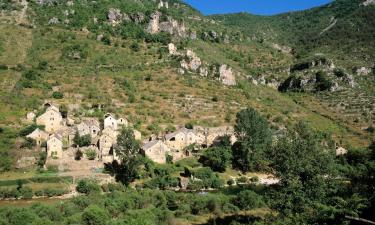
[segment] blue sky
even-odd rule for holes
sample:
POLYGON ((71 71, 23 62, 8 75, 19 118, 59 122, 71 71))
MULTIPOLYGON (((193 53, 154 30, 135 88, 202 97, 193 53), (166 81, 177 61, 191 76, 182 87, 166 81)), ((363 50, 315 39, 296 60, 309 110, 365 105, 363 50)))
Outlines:
POLYGON ((330 0, 183 0, 206 15, 224 13, 248 12, 252 14, 263 15, 271 15, 286 12, 306 9, 318 6, 323 5, 330 2, 330 0))

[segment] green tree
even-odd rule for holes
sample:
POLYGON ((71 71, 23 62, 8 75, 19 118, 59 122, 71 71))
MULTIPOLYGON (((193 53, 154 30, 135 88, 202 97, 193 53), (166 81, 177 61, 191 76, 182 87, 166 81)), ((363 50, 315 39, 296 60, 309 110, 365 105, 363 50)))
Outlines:
POLYGON ((105 225, 110 218, 109 214, 108 213, 105 209, 98 207, 100 206, 95 205, 91 205, 85 209, 82 215, 82 220, 83 224, 88 225, 105 225))
POLYGON ((230 164, 232 158, 231 149, 223 147, 213 147, 215 148, 210 148, 206 150, 201 158, 203 165, 210 167, 213 171, 220 172, 224 172, 229 164, 230 164))
MULTIPOLYGON (((336 165, 334 159, 335 155, 334 148, 328 145, 329 140, 322 135, 308 128, 306 124, 300 123, 284 137, 278 140, 272 151, 272 168, 276 171, 276 175, 280 180, 280 185, 278 190, 274 193, 273 200, 273 207, 279 211, 280 215, 288 217, 299 214, 301 220, 309 224, 320 224, 319 220, 325 221, 329 221, 334 218, 342 212, 337 205, 338 198, 333 196, 338 196, 338 187, 343 186, 337 178, 336 165)), ((345 203, 345 199, 339 200, 345 203)))
POLYGON ((238 140, 233 147, 233 163, 234 167, 238 168, 245 172, 253 170, 262 170, 266 169, 269 163, 267 156, 267 152, 271 145, 272 141, 270 129, 269 129, 267 120, 260 115, 257 111, 251 108, 249 108, 239 112, 236 117, 235 134, 238 140))
POLYGON ((86 135, 80 136, 78 132, 78 130, 75 135, 73 140, 74 142, 77 146, 82 147, 89 146, 91 143, 91 135, 86 135))
POLYGON ((260 207, 264 206, 265 204, 263 201, 261 196, 257 194, 253 191, 249 190, 244 190, 237 194, 236 199, 235 197, 233 203, 241 209, 244 210, 249 210, 260 207))
POLYGON ((115 152, 121 162, 117 167, 115 167, 116 178, 120 181, 126 185, 130 184, 138 175, 138 168, 141 162, 141 158, 139 154, 140 146, 139 142, 136 140, 132 129, 124 127, 121 131, 117 138, 117 144, 115 147, 115 152))

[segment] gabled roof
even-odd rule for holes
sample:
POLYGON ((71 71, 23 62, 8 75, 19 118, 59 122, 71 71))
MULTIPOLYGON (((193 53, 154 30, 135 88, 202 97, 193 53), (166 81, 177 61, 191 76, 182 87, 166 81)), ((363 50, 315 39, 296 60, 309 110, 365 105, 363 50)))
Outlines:
POLYGON ((94 126, 96 127, 100 127, 99 121, 95 120, 97 119, 91 118, 86 118, 88 119, 84 119, 82 123, 84 123, 88 126, 90 127, 94 126))
POLYGON ((149 142, 148 142, 143 145, 142 148, 145 152, 146 151, 150 149, 156 145, 159 144, 163 144, 161 145, 167 149, 169 149, 168 146, 167 146, 160 140, 154 140, 149 142))
POLYGON ((46 110, 46 112, 49 111, 53 111, 60 112, 58 107, 57 107, 53 105, 49 106, 46 110))
POLYGON ((33 132, 26 136, 26 137, 31 138, 32 138, 39 135, 39 134, 48 136, 48 133, 38 128, 36 128, 33 132))
POLYGON ((54 134, 50 135, 50 136, 48 140, 48 142, 53 139, 56 139, 60 141, 61 143, 62 141, 62 136, 58 134, 54 134))

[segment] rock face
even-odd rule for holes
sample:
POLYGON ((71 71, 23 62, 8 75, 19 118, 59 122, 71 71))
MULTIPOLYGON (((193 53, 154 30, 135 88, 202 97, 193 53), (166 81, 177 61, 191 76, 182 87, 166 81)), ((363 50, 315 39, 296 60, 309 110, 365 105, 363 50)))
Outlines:
POLYGON ((203 77, 209 77, 217 79, 222 83, 229 86, 236 85, 236 80, 235 75, 232 69, 228 66, 224 64, 221 65, 219 64, 210 65, 202 61, 193 50, 188 49, 185 53, 178 52, 174 44, 170 43, 168 46, 169 54, 173 56, 176 56, 180 58, 180 67, 182 67, 178 69, 178 74, 185 74, 186 72, 193 73, 197 74, 203 77))
POLYGON ((370 74, 372 71, 372 69, 370 68, 362 67, 356 70, 356 72, 357 75, 362 75, 366 76, 370 74))
POLYGON ((155 34, 161 32, 166 32, 170 34, 175 36, 184 38, 187 37, 187 29, 184 23, 182 22, 180 23, 176 20, 170 17, 167 17, 166 20, 161 22, 161 18, 162 14, 159 12, 155 12, 150 16, 150 20, 148 26, 146 30, 148 33, 155 34))
POLYGON ((375 5, 375 0, 366 0, 366 1, 362 3, 362 5, 367 6, 371 5, 375 5))
POLYGON ((158 33, 159 31, 159 24, 160 16, 161 16, 160 12, 156 12, 154 13, 150 16, 150 20, 147 28, 147 32, 151 33, 152 34, 158 33))
POLYGON ((332 92, 341 90, 347 87, 352 88, 357 85, 353 76, 342 69, 336 67, 332 61, 320 56, 308 61, 296 64, 290 68, 291 74, 278 88, 281 91, 313 92, 326 91, 330 91, 332 92))
POLYGON ((130 21, 130 19, 128 15, 124 13, 122 13, 120 9, 110 8, 107 15, 108 22, 112 24, 112 25, 116 25, 124 21, 130 21))
POLYGON ((224 64, 225 65, 221 65, 219 71, 220 76, 219 78, 221 82, 225 85, 232 86, 232 85, 236 85, 236 81, 235 76, 231 68, 224 64))

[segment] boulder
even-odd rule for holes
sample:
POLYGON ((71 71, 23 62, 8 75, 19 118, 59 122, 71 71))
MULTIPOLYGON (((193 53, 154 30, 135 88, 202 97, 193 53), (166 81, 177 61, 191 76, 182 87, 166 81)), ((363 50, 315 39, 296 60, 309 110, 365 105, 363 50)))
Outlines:
POLYGON ((170 56, 171 55, 177 55, 177 50, 176 46, 172 43, 170 43, 169 45, 168 43, 168 48, 170 56))
POLYGON ((108 22, 112 24, 112 25, 116 25, 124 21, 129 21, 130 19, 127 14, 123 13, 122 13, 120 9, 110 8, 107 15, 108 22))
POLYGON ((224 64, 220 66, 219 73, 220 74, 219 79, 224 85, 233 86, 231 85, 236 85, 236 81, 235 76, 231 68, 224 64))
POLYGON ((59 20, 57 17, 54 17, 50 19, 48 23, 50 25, 54 25, 59 24, 60 21, 59 20))
POLYGON ((356 70, 356 72, 357 75, 362 75, 366 76, 370 74, 372 71, 372 69, 370 68, 362 67, 356 70))

